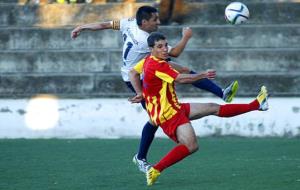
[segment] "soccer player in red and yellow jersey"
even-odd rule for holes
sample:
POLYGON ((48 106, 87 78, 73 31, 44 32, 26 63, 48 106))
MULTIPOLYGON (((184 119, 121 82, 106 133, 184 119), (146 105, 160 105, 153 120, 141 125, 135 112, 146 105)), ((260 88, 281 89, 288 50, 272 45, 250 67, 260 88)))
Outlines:
MULTIPOLYGON (((136 12, 135 18, 123 18, 119 20, 115 20, 85 24, 79 26, 72 30, 71 35, 72 39, 76 39, 82 33, 86 31, 90 31, 115 30, 120 31, 121 35, 123 38, 123 51, 121 73, 123 79, 125 83, 131 91, 135 92, 129 79, 128 73, 136 64, 138 62, 150 53, 150 50, 147 43, 147 39, 151 32, 157 31, 160 24, 159 13, 156 8, 149 6, 140 6, 136 12)), ((147 161, 147 154, 158 127, 153 125, 149 121, 143 127, 139 149, 137 154, 133 156, 133 161, 138 167, 141 172, 146 172, 146 167, 150 165, 147 161)), ((210 92, 221 98, 226 102, 231 102, 238 89, 238 82, 234 81, 229 85, 223 89, 212 81, 207 79, 203 79, 195 82, 192 85, 203 90, 210 92)), ((169 48, 169 57, 178 57, 184 49, 188 42, 192 36, 192 29, 188 27, 184 27, 182 30, 182 39, 174 46, 169 48)), ((169 64, 178 71, 188 73, 197 73, 188 68, 176 64, 170 61, 169 64)), ((143 100, 141 103, 144 109, 145 102, 143 100)))
POLYGON ((212 70, 195 74, 180 74, 175 70, 165 61, 168 57, 168 44, 164 35, 155 31, 148 36, 147 43, 151 50, 151 55, 142 60, 131 70, 129 74, 131 82, 137 92, 136 96, 129 100, 134 103, 139 102, 144 98, 146 103, 147 112, 150 117, 151 122, 159 126, 163 129, 164 133, 177 143, 175 147, 157 163, 147 170, 146 175, 148 185, 152 185, 163 170, 181 160, 191 154, 198 150, 198 146, 196 136, 190 120, 201 118, 210 115, 215 115, 221 117, 230 117, 256 110, 266 111, 268 108, 266 87, 262 86, 260 92, 256 98, 248 104, 234 104, 220 105, 213 103, 179 103, 174 87, 174 82, 183 83, 191 83, 205 78, 210 79, 214 79, 216 75, 216 71, 212 70), (140 74, 143 74, 143 85, 140 84, 140 74))

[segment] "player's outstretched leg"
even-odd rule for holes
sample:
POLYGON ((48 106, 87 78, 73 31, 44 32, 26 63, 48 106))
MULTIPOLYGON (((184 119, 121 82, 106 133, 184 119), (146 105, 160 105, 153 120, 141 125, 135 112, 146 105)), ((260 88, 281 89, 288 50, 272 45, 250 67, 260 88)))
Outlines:
POLYGON ((268 94, 267 90, 265 86, 262 86, 260 91, 258 95, 255 100, 248 104, 231 104, 221 105, 219 109, 219 113, 217 115, 221 117, 230 117, 257 110, 264 111, 268 110, 268 104, 267 97, 268 99, 268 94))
MULTIPOLYGON (((201 79, 191 84, 194 86, 201 89, 205 90, 214 94, 222 99, 226 102, 229 103, 232 101, 236 94, 238 90, 239 84, 238 86, 238 81, 234 81, 224 89, 224 90, 212 81, 208 79, 201 79)), ((190 72, 191 74, 195 74, 197 72, 191 71, 190 72)))
POLYGON ((155 134, 156 130, 157 132, 158 127, 154 126, 149 122, 147 122, 144 126, 142 133, 138 154, 134 155, 133 159, 133 163, 137 166, 140 171, 144 173, 146 172, 146 168, 151 165, 147 162, 147 154, 151 144, 154 138, 155 134))
POLYGON ((190 113, 189 118, 192 120, 198 119, 209 115, 215 115, 221 117, 231 117, 243 114, 248 112, 260 110, 258 111, 264 111, 268 110, 268 94, 267 90, 265 86, 262 86, 260 91, 256 98, 251 102, 246 104, 229 104, 221 105, 213 103, 194 103, 190 104, 190 113))

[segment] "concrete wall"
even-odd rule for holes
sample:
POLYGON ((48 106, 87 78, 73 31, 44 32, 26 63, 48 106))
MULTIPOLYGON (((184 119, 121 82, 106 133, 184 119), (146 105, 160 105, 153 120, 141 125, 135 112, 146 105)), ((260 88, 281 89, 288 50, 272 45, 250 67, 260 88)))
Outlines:
MULTIPOLYGON (((69 99, 54 99, 52 96, 51 106, 46 102, 41 102, 37 105, 28 99, 21 99, 17 100, 5 99, 0 100, 0 138, 125 138, 132 137, 139 138, 144 124, 148 119, 145 111, 137 104, 131 104, 125 99, 83 99, 79 100, 69 99), (33 106, 40 108, 39 114, 35 115, 36 111, 33 106)), ((264 112, 256 111, 232 118, 220 118, 213 116, 206 117, 192 122, 197 135, 202 137, 213 135, 219 136, 228 135, 234 135, 248 137, 300 137, 300 98, 269 98, 270 111, 264 112)), ((214 102, 223 103, 221 100, 214 98, 185 99, 181 99, 182 102, 214 102)), ((236 103, 247 103, 253 99, 249 98, 239 98, 234 101, 236 103)), ((160 128, 156 134, 156 137, 166 137, 160 128)))

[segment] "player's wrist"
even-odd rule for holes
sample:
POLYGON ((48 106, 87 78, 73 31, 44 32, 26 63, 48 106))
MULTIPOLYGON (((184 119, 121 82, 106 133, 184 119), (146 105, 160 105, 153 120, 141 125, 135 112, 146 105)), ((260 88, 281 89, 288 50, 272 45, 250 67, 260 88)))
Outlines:
POLYGON ((189 40, 191 38, 189 36, 185 35, 183 35, 182 38, 184 40, 189 40))

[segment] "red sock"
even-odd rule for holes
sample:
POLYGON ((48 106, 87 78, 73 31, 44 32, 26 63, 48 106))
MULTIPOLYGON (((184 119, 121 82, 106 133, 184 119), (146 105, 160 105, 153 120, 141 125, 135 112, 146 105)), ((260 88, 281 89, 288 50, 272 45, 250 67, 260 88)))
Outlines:
POLYGON ((224 117, 230 117, 242 114, 248 112, 256 110, 258 110, 259 106, 259 104, 257 100, 255 98, 255 100, 248 104, 230 104, 222 105, 220 106, 219 115, 217 116, 224 117))
POLYGON ((186 146, 181 144, 182 145, 178 145, 175 147, 166 155, 155 165, 153 167, 161 172, 168 167, 176 163, 189 155, 190 153, 187 147, 186 146))

